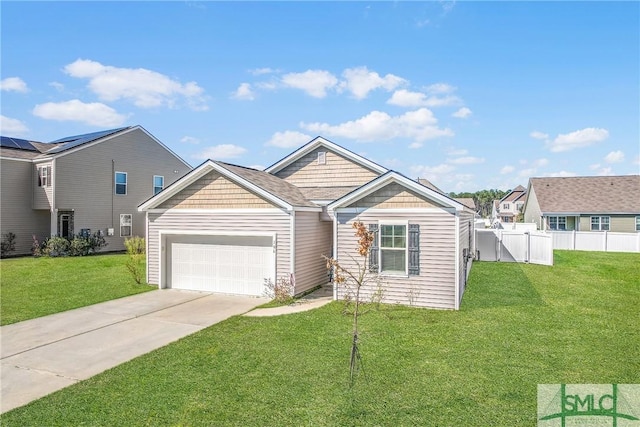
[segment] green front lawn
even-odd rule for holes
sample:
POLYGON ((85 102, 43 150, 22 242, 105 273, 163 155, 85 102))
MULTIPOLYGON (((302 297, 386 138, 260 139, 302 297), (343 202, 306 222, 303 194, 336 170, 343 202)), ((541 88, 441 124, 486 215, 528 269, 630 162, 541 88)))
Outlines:
POLYGON ((361 353, 364 367, 354 387, 349 389, 348 370, 351 318, 343 313, 343 303, 335 302, 313 311, 271 318, 235 317, 83 382, 3 415, 2 426, 69 425, 114 426, 415 426, 536 426, 536 390, 539 383, 637 383, 640 370, 640 334, 638 308, 640 300, 640 254, 612 254, 557 251, 554 267, 505 263, 475 263, 460 312, 389 306, 370 310, 361 317, 361 353))
POLYGON ((49 258, 17 258, 0 260, 0 324, 4 325, 68 310, 151 290, 154 288, 147 285, 137 285, 125 266, 126 254, 107 254, 83 257, 49 258))

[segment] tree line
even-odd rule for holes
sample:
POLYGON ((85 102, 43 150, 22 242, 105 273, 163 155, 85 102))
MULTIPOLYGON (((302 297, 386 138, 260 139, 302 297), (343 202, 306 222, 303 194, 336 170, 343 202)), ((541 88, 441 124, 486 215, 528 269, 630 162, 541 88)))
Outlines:
POLYGON ((488 190, 482 190, 475 192, 463 192, 457 193, 453 192, 449 193, 449 197, 460 198, 471 198, 474 200, 478 213, 484 218, 491 216, 493 201, 501 199, 511 191, 511 190, 504 191, 496 189, 492 189, 488 190))

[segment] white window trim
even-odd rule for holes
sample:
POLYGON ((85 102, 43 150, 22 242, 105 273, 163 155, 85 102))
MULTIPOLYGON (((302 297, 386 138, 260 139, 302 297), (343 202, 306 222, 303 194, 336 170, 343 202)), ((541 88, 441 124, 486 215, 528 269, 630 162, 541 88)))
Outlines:
MULTIPOLYGON (((408 273, 409 253, 409 220, 378 220, 378 271, 381 276, 397 277, 409 277, 408 273), (382 270, 382 251, 383 249, 381 244, 382 234, 382 227, 386 225, 405 225, 405 261, 404 272, 386 272, 382 270)), ((385 250, 401 250, 394 248, 385 248, 385 250)))
POLYGON ((132 237, 133 233, 133 215, 131 214, 120 214, 120 226, 119 224, 120 232, 120 237, 132 237), (123 227, 126 226, 130 227, 130 231, 129 235, 123 235, 122 232, 122 227, 123 227), (129 218, 129 224, 123 224, 123 217, 125 217, 126 216, 130 217, 129 218))
POLYGON ((155 182, 156 178, 161 178, 162 180, 162 184, 160 187, 160 191, 162 191, 164 189, 164 185, 165 181, 164 176, 156 175, 153 176, 152 187, 153 195, 155 195, 158 193, 155 191, 157 187, 156 188, 155 182))
POLYGON ((114 195, 119 196, 123 196, 128 194, 128 173, 126 172, 119 171, 115 171, 113 179, 114 179, 114 195), (124 174, 125 176, 125 192, 126 193, 122 194, 117 193, 117 186, 119 185, 123 185, 118 183, 116 178, 118 174, 124 174))
POLYGON ((326 151, 318 151, 317 156, 317 164, 319 165, 323 165, 327 163, 326 160, 326 151))
POLYGON ((555 216, 549 216, 548 219, 549 228, 550 230, 559 231, 566 231, 567 229, 567 217, 565 216, 557 216, 553 215, 555 216), (559 227, 561 218, 564 219, 564 229, 560 229, 559 227), (553 217, 556 221, 556 228, 554 229, 551 224, 551 220, 553 217))
POLYGON ((611 217, 609 216, 603 215, 605 216, 591 216, 590 219, 590 230, 593 231, 610 231, 611 225, 611 217), (594 224, 593 225, 593 220, 594 218, 598 218, 598 228, 596 229, 593 228, 594 224), (607 230, 603 229, 603 219, 607 217, 607 223, 608 227, 607 230))
POLYGON ((636 231, 640 231, 640 216, 636 216, 635 219, 635 229, 636 231))

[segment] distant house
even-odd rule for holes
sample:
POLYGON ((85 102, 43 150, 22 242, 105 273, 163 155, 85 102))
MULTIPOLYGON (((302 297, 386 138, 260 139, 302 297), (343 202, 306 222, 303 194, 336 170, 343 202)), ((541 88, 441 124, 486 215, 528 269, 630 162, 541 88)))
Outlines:
POLYGON ((33 236, 41 239, 51 236, 72 237, 80 233, 102 232, 108 244, 106 250, 115 251, 124 249, 124 239, 131 236, 146 236, 145 216, 137 211, 138 205, 191 170, 190 166, 139 125, 62 138, 49 143, 36 142, 2 136, 0 148, 1 197, 0 228, 2 234, 13 232, 16 236, 16 254, 30 254, 33 236))
POLYGON ((492 218, 493 222, 510 223, 516 222, 518 215, 522 213, 527 191, 523 186, 519 185, 518 186, 505 195, 501 200, 494 200, 492 212, 492 218))
MULTIPOLYGON (((335 256, 343 265, 353 269, 357 243, 352 226, 354 221, 362 221, 375 236, 368 264, 368 274, 380 274, 384 279, 383 302, 447 309, 458 309, 475 250, 474 237, 474 212, 463 204, 431 188, 377 164, 321 137, 317 137, 263 171, 211 160, 206 161, 162 192, 140 205, 139 209, 147 215, 148 239, 148 281, 162 287, 253 295, 262 295, 265 291, 265 282, 285 280, 293 284, 293 294, 300 294, 329 281, 324 256, 335 256)), ((334 297, 341 300, 349 291, 344 286, 334 282, 334 297)), ((368 299, 379 290, 371 284, 362 289, 362 297, 368 299)))
POLYGON ((628 175, 624 176, 602 176, 539 178, 530 178, 528 186, 528 194, 524 209, 525 221, 536 223, 539 229, 544 230, 610 231, 619 232, 633 232, 640 231, 640 175, 628 175))

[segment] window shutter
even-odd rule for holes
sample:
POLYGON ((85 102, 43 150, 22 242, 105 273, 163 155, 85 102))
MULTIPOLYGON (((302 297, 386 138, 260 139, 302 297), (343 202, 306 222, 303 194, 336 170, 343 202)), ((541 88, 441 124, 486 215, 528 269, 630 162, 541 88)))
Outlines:
POLYGON ((47 187, 51 187, 52 179, 52 168, 51 166, 47 166, 47 187))
POLYGON ((409 275, 420 275, 420 262, 419 257, 420 253, 419 244, 419 239, 420 235, 419 228, 419 224, 409 224, 409 245, 408 249, 409 261, 409 266, 408 271, 409 275))
POLYGON ((369 257, 369 271, 373 273, 378 273, 379 269, 379 257, 378 234, 378 224, 369 224, 368 226, 369 232, 373 233, 373 242, 370 248, 369 257))
POLYGON ((42 168, 36 166, 36 170, 38 182, 38 187, 41 187, 42 185, 42 168))

